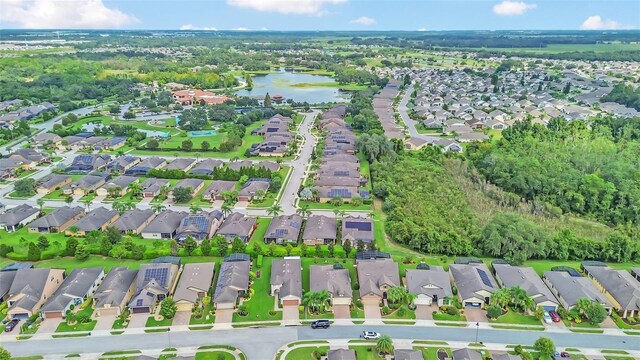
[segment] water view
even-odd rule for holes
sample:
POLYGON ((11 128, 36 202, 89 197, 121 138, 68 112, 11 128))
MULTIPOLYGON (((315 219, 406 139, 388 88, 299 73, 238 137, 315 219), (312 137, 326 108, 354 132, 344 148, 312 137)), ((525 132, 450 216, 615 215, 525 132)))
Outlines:
POLYGON ((319 103, 326 102, 344 102, 350 100, 350 95, 348 91, 343 91, 337 88, 337 83, 332 77, 324 75, 316 75, 299 72, 286 71, 282 67, 279 72, 265 75, 257 75, 253 76, 254 87, 250 90, 240 90, 235 93, 240 96, 247 96, 262 99, 266 93, 270 94, 272 98, 276 95, 281 95, 284 100, 291 99, 297 102, 319 103))

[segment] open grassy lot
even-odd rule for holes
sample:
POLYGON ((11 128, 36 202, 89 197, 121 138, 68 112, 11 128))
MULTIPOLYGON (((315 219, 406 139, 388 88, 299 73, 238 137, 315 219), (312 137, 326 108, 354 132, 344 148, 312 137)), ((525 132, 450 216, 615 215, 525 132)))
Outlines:
POLYGON ((240 316, 235 312, 233 316, 233 322, 252 321, 279 320, 283 319, 281 310, 271 314, 269 312, 274 310, 274 297, 269 295, 270 289, 270 282, 271 264, 274 258, 264 258, 262 268, 255 268, 255 263, 252 270, 256 275, 256 279, 252 286, 252 290, 253 294, 251 298, 243 303, 247 308, 248 312, 247 316, 240 316), (260 277, 257 276, 258 272, 260 273, 260 277))
POLYGON ((300 347, 293 350, 288 353, 285 360, 295 360, 314 359, 314 353, 317 351, 322 351, 326 353, 330 348, 327 346, 322 346, 320 347, 300 347))

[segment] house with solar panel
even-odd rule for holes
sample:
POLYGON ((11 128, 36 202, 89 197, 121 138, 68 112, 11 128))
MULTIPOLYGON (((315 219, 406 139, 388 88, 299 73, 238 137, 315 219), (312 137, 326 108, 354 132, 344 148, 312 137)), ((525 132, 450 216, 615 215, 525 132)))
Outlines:
POLYGON ((227 192, 234 191, 236 188, 236 181, 214 180, 203 192, 201 196, 203 200, 209 201, 214 202, 212 201, 224 200, 223 194, 227 192))
POLYGON ((123 173, 140 162, 141 158, 136 156, 126 155, 118 157, 108 164, 107 167, 108 170, 113 173, 123 173))
POLYGON ((216 235, 224 236, 230 244, 231 244, 236 237, 239 238, 246 243, 248 242, 257 226, 256 218, 247 216, 236 212, 234 212, 226 218, 217 231, 216 235))
POLYGON ((125 175, 138 176, 143 176, 147 174, 150 170, 163 168, 167 163, 165 159, 158 157, 149 157, 125 171, 125 175))
POLYGON ((205 175, 209 175, 213 174, 214 170, 223 166, 224 162, 220 160, 214 159, 206 159, 199 162, 192 167, 188 172, 190 174, 205 175))
POLYGON ((142 231, 141 236, 145 239, 174 239, 177 233, 177 230, 180 226, 183 219, 189 215, 187 212, 179 212, 168 210, 157 215, 142 231))
POLYGON ((337 236, 337 219, 321 215, 312 215, 307 219, 302 238, 304 243, 311 246, 315 246, 316 244, 320 244, 327 245, 325 244, 335 243, 337 236))
POLYGON ((226 257, 219 270, 217 282, 213 298, 213 302, 216 309, 235 309, 239 298, 243 296, 249 289, 249 282, 250 262, 248 254, 233 254, 226 257))
POLYGON ((217 210, 210 212, 201 212, 197 214, 190 214, 182 219, 180 225, 177 229, 175 238, 178 243, 183 243, 189 237, 194 238, 197 242, 201 242, 203 240, 212 238, 214 234, 219 227, 223 220, 223 214, 217 210))
POLYGON ((303 218, 300 215, 295 214, 291 215, 283 215, 277 216, 272 219, 268 228, 265 234, 265 242, 267 243, 274 242, 278 244, 289 243, 297 243, 298 239, 300 235, 303 218))
POLYGON ((347 216, 342 219, 342 243, 349 241, 355 247, 359 241, 363 241, 365 243, 370 243, 375 240, 374 231, 374 223, 372 219, 367 218, 347 216))
POLYGON ((450 276, 458 291, 458 296, 460 301, 464 307, 475 308, 481 308, 486 305, 489 305, 490 297, 493 293, 499 289, 499 286, 485 263, 479 262, 480 263, 456 264, 451 264, 449 267, 450 276))
POLYGON ((93 171, 99 170, 105 167, 111 160, 111 156, 102 154, 103 155, 95 154, 80 154, 75 157, 71 165, 64 170, 69 173, 87 173, 93 171))
POLYGON ((174 287, 179 269, 179 265, 168 263, 154 263, 150 264, 141 264, 138 273, 136 283, 136 291, 128 306, 132 313, 147 313, 152 312, 153 307, 159 302, 169 296, 174 287))

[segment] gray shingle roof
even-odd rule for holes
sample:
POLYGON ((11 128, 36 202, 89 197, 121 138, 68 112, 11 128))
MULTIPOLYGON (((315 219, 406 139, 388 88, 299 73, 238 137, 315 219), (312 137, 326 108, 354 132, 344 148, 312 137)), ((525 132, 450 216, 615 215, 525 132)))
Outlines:
POLYGON ((218 230, 216 234, 222 235, 228 238, 232 238, 239 237, 242 239, 246 239, 248 237, 256 223, 256 219, 252 217, 247 217, 242 214, 238 213, 232 213, 227 217, 218 230))
POLYGON ((409 292, 416 295, 424 295, 432 297, 432 296, 437 295, 439 300, 449 296, 453 296, 450 281, 449 274, 443 270, 443 268, 439 266, 430 266, 430 269, 422 269, 418 270, 408 269, 406 273, 407 287, 409 292))
POLYGON ((351 349, 336 349, 332 350, 329 350, 327 354, 327 360, 356 360, 356 357, 355 350, 351 349))
POLYGON ((203 195, 215 196, 220 195, 225 192, 235 190, 236 183, 235 181, 215 180, 203 191, 203 195))
POLYGON ((370 242, 374 240, 374 223, 372 219, 348 216, 342 219, 342 237, 343 241, 348 240, 355 242, 359 240, 366 242, 370 242))
POLYGON ((215 263, 211 262, 209 263, 190 263, 185 265, 173 297, 175 301, 184 300, 195 304, 198 300, 198 292, 208 292, 211 287, 212 279, 213 281, 215 263))
POLYGON ((283 239, 290 241, 297 241, 301 229, 302 221, 302 217, 296 214, 291 215, 282 215, 274 217, 270 223, 264 238, 283 239))
POLYGON ((71 177, 70 175, 54 174, 50 174, 37 181, 36 186, 37 188, 41 188, 50 189, 54 188, 71 177))
POLYGON ((192 158, 177 158, 170 163, 164 168, 167 170, 185 170, 196 162, 196 159, 192 158))
POLYGON ((1 271, 0 274, 0 298, 2 298, 7 294, 8 294, 16 274, 16 271, 1 271))
POLYGON ((627 270, 614 270, 608 267, 592 266, 583 266, 587 273, 598 281, 611 295, 621 306, 623 310, 640 310, 640 282, 633 277, 627 270))
POLYGON ((452 352, 453 358, 453 360, 483 360, 483 358, 480 352, 467 348, 462 348, 464 349, 459 349, 452 352))
POLYGON ((22 204, 10 209, 9 209, 4 213, 0 215, 0 224, 7 226, 16 226, 22 221, 30 217, 39 212, 39 210, 26 204, 22 204))
POLYGON ((142 209, 134 209, 126 212, 119 217, 113 224, 113 226, 122 231, 132 231, 137 229, 149 219, 156 215, 152 209, 140 210, 142 209))
POLYGON ((496 273, 496 276, 500 278, 505 287, 510 288, 517 286, 525 290, 530 297, 532 297, 536 304, 539 304, 546 301, 552 302, 558 305, 558 301, 536 272, 532 267, 518 267, 505 264, 494 264, 494 269, 496 273))
POLYGON ((303 240, 312 239, 331 239, 335 240, 337 236, 337 220, 323 215, 312 215, 307 219, 303 236, 303 240))
POLYGON ((382 296, 383 292, 379 289, 384 285, 391 287, 400 286, 399 269, 397 263, 390 259, 378 259, 374 260, 357 260, 357 268, 358 280, 360 287, 360 297, 371 294, 382 296))
POLYGON ((138 270, 130 270, 126 267, 114 267, 106 276, 98 288, 93 296, 94 300, 94 306, 97 308, 104 307, 108 305, 112 307, 119 306, 124 301, 128 291, 138 275, 138 270))
POLYGON ((279 296, 281 298, 292 296, 302 299, 302 285, 301 260, 298 258, 288 258, 290 259, 276 260, 272 261, 272 266, 270 280, 271 285, 280 285, 279 296))
POLYGON ((131 183, 138 181, 138 178, 133 176, 122 175, 115 178, 111 180, 106 182, 103 186, 103 188, 107 189, 114 188, 118 187, 122 189, 126 189, 131 183))
POLYGON ((422 352, 418 350, 406 349, 395 349, 394 352, 394 360, 424 360, 424 358, 422 352))
POLYGON ((102 275, 105 269, 101 267, 93 267, 91 268, 82 268, 74 269, 69 276, 68 275, 61 285, 47 301, 40 311, 44 312, 55 311, 63 311, 72 302, 74 298, 82 298, 87 295, 93 285, 102 275))
POLYGON ((110 221, 113 217, 118 215, 118 211, 114 210, 110 210, 102 207, 98 207, 88 213, 74 224, 78 229, 78 231, 84 231, 86 232, 99 229, 110 221))
POLYGON ((25 309, 32 309, 40 300, 52 269, 36 268, 34 269, 21 269, 17 271, 9 291, 10 296, 14 296, 18 294, 22 294, 24 295, 9 308, 19 307, 25 309))
POLYGON ((310 268, 310 291, 319 291, 326 290, 331 294, 333 298, 351 298, 353 294, 349 272, 347 269, 334 269, 333 265, 312 265, 310 268))
POLYGON ((214 296, 214 303, 236 303, 239 291, 247 291, 249 284, 249 277, 250 261, 234 261, 232 262, 223 262, 220 268, 214 296))
POLYGON ((157 215, 151 222, 148 226, 144 228, 143 233, 173 233, 180 226, 180 222, 189 214, 185 212, 178 212, 167 210, 157 215))
POLYGON ((78 206, 74 207, 63 206, 65 207, 56 208, 50 213, 40 218, 29 224, 29 228, 41 228, 58 227, 64 224, 74 217, 80 214, 84 213, 84 209, 78 206))
POLYGON ((485 263, 481 264, 471 264, 467 265, 459 264, 450 264, 449 269, 454 279, 454 281, 462 299, 476 298, 481 297, 476 293, 483 290, 492 293, 499 289, 499 287, 485 263), (486 274, 486 284, 483 280, 486 274))

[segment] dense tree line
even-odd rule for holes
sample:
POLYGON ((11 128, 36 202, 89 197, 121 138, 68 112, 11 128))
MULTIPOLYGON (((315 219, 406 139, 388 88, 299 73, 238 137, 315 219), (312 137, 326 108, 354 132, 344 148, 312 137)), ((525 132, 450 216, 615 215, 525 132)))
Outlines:
POLYGON ((547 127, 527 121, 519 122, 503 132, 504 138, 494 145, 487 143, 473 144, 468 147, 467 155, 479 171, 492 183, 509 192, 516 193, 528 200, 537 200, 555 205, 564 212, 580 214, 613 225, 628 223, 640 224, 640 185, 637 161, 640 157, 640 142, 626 139, 629 134, 623 131, 616 133, 612 120, 599 120, 595 131, 589 130, 584 122, 576 121, 569 123, 562 119, 553 119, 547 127))
POLYGON ((623 83, 619 83, 614 86, 611 92, 602 98, 601 99, 602 102, 615 102, 640 111, 640 87, 634 89, 632 86, 627 85, 623 83))

